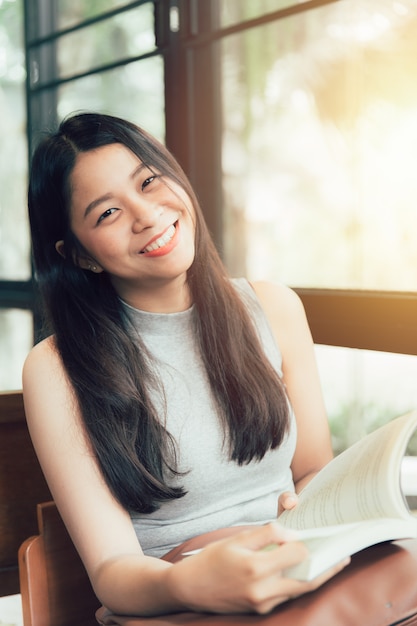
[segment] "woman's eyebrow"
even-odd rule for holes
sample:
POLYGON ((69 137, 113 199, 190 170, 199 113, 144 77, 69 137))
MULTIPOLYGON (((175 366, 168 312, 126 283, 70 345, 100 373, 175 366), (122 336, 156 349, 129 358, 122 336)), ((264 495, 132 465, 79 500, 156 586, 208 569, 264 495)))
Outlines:
POLYGON ((133 171, 130 175, 130 179, 134 179, 138 174, 140 174, 143 169, 147 169, 145 168, 147 167, 142 161, 133 171))
POLYGON ((88 204, 84 212, 84 218, 86 218, 93 209, 100 204, 109 200, 113 197, 111 193, 106 193, 88 204))

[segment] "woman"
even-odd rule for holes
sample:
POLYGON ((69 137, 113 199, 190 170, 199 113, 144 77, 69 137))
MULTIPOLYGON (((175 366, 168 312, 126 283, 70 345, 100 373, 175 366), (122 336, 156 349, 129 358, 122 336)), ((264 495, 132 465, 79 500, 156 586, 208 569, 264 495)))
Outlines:
POLYGON ((278 285, 229 280, 210 238, 195 196, 180 166, 160 143, 129 122, 100 114, 80 114, 63 121, 57 133, 43 140, 34 155, 29 188, 29 208, 36 276, 44 302, 47 337, 33 348, 26 361, 23 374, 25 405, 31 436, 52 493, 100 600, 114 613, 151 615, 187 609, 218 612, 266 612, 287 599, 315 588, 341 568, 342 564, 311 584, 287 579, 282 570, 306 557, 305 547, 274 521, 279 508, 292 508, 296 503, 296 493, 332 456, 328 427, 315 365, 312 341, 301 304, 293 291, 278 285), (218 528, 248 524, 252 526, 174 565, 158 558, 186 539, 218 528), (280 547, 268 553, 259 549, 274 542, 280 547))

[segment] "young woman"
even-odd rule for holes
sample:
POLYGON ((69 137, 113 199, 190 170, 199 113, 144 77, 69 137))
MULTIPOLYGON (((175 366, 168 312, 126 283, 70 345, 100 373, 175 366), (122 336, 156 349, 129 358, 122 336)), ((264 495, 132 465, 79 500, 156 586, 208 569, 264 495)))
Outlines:
POLYGON ((29 189, 29 209, 36 277, 44 303, 46 336, 28 355, 23 374, 25 405, 31 436, 54 498, 102 603, 117 614, 151 615, 188 609, 217 612, 266 612, 287 599, 316 588, 342 567, 344 563, 310 584, 286 578, 282 570, 306 557, 305 547, 275 521, 279 509, 296 505, 296 492, 332 457, 330 438, 315 363, 311 336, 300 301, 292 291, 282 286, 228 278, 206 228, 196 197, 178 163, 161 144, 131 123, 111 116, 90 113, 73 116, 62 123, 57 133, 43 140, 34 154, 29 189), (215 529, 249 524, 254 525, 174 565, 158 558, 186 539, 215 529), (259 550, 272 542, 280 546, 272 552, 259 550))

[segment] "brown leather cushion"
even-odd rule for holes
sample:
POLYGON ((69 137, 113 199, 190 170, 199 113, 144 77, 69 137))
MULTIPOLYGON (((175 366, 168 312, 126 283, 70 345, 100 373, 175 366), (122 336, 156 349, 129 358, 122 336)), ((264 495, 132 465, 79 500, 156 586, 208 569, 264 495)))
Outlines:
MULTIPOLYGON (((266 626, 388 626, 400 622, 402 626, 417 624, 417 540, 407 540, 399 542, 379 544, 363 551, 354 556, 350 565, 319 589, 282 605, 266 616, 248 615, 219 615, 203 613, 181 613, 150 618, 115 616, 103 608, 98 611, 97 616, 99 623, 105 626, 206 626, 210 625, 223 626, 239 625, 266 626)), ((218 533, 210 533, 203 537, 188 541, 168 554, 165 558, 173 562, 180 559, 183 552, 201 546, 203 542, 218 538, 218 533)), ((229 529, 226 533, 237 532, 229 529)))

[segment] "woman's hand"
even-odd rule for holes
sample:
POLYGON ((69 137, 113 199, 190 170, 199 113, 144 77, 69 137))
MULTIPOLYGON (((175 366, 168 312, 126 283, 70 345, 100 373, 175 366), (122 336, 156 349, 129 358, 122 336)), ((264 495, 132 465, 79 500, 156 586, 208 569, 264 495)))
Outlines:
POLYGON ((253 612, 264 614, 283 602, 315 589, 342 569, 348 561, 343 562, 311 582, 302 582, 285 577, 285 569, 302 561, 309 555, 304 544, 295 540, 295 534, 276 523, 271 523, 266 525, 243 531, 231 538, 224 539, 210 544, 199 553, 185 559, 166 570, 166 584, 175 604, 180 608, 218 613, 234 613, 253 612), (276 543, 277 549, 265 551, 261 549, 276 543))

